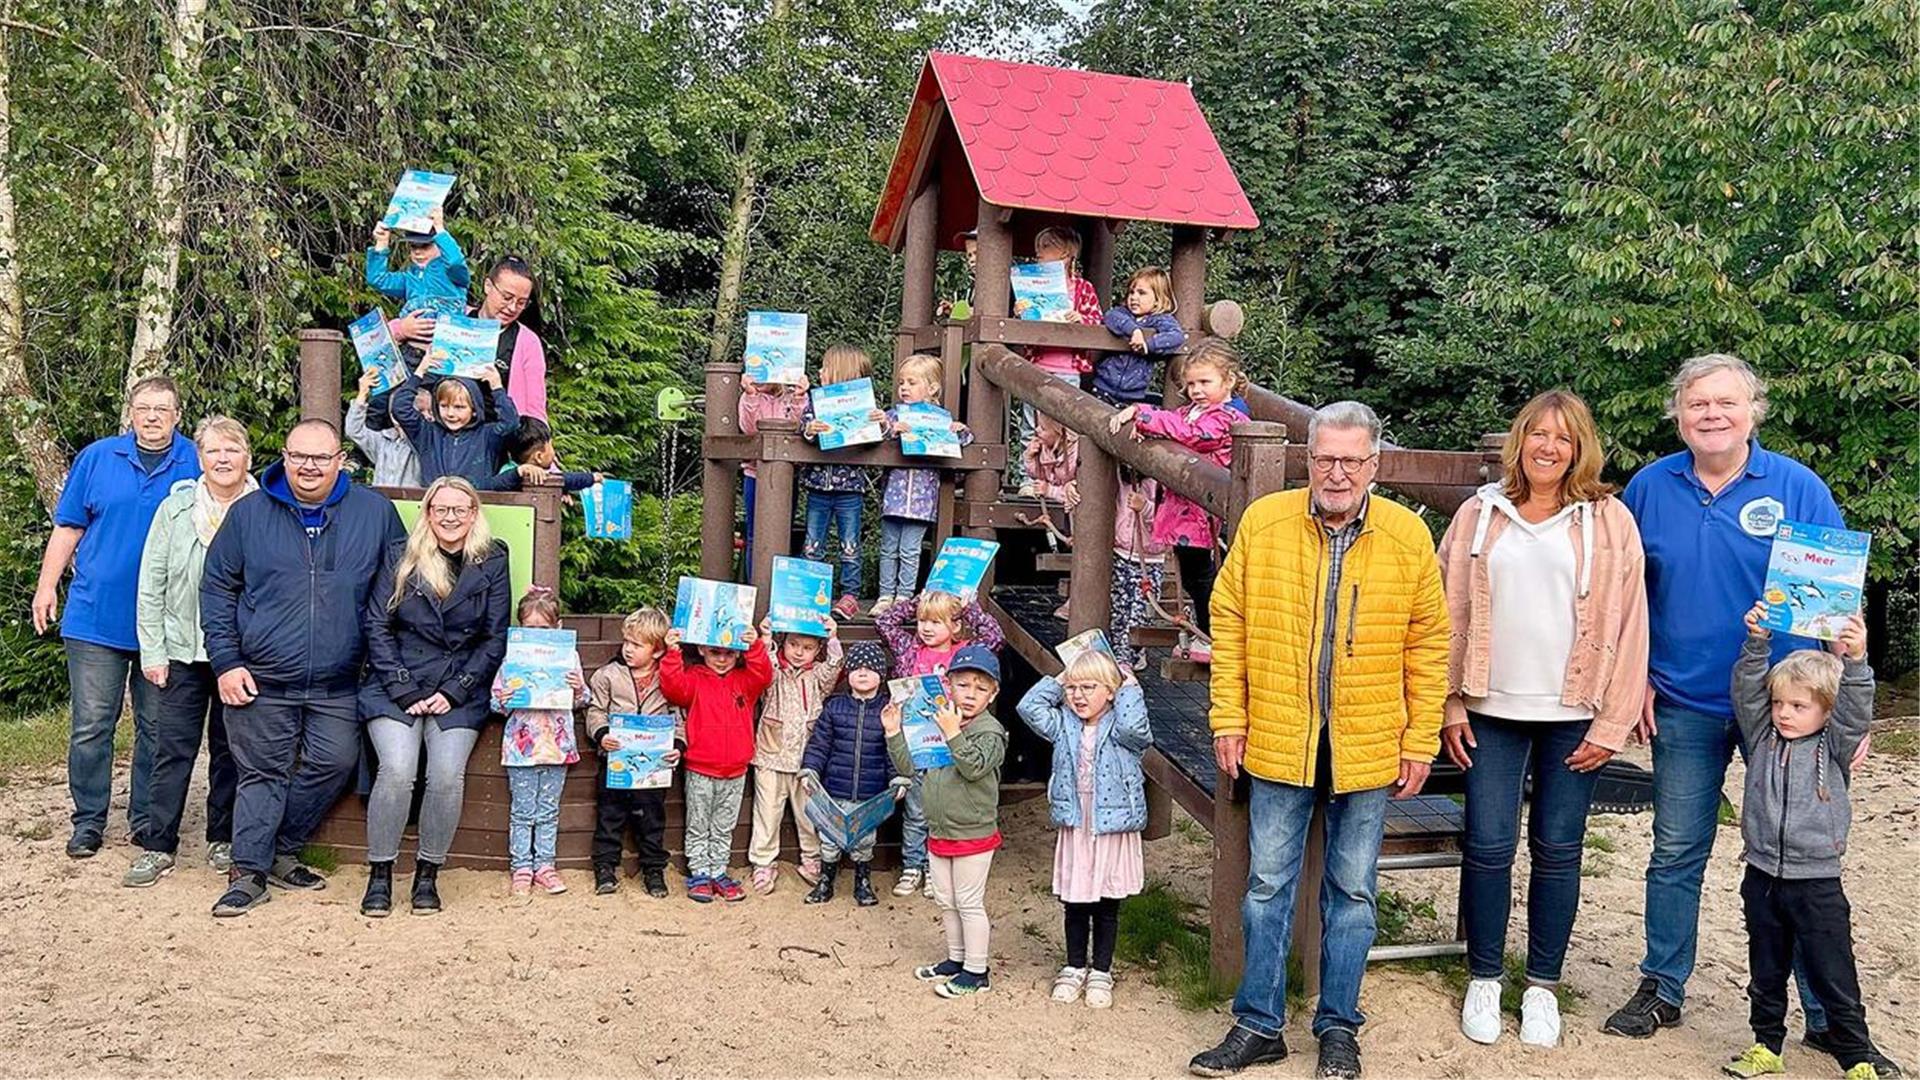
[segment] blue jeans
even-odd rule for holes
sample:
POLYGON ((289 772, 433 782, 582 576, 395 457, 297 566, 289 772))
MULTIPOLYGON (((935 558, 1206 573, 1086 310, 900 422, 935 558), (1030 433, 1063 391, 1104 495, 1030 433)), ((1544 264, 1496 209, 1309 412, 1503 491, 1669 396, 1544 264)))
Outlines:
POLYGON ((902 816, 902 839, 901 856, 902 868, 925 872, 928 868, 928 855, 927 851, 928 827, 924 812, 923 797, 924 770, 916 770, 904 800, 902 816))
POLYGON ((514 871, 528 870, 555 865, 560 801, 568 769, 564 763, 506 768, 510 791, 510 818, 509 843, 510 869, 514 871))
POLYGON ((209 758, 206 838, 208 842, 231 842, 236 777, 225 727, 225 713, 209 663, 171 662, 166 686, 157 690, 159 703, 151 729, 136 723, 136 747, 142 740, 148 743, 149 772, 145 782, 148 792, 146 828, 133 839, 144 851, 177 852, 180 827, 195 765, 204 736, 209 758))
POLYGON ((1242 905, 1246 965, 1232 1009, 1237 1024, 1267 1038, 1279 1036, 1285 1023, 1286 967, 1297 889, 1311 818, 1317 801, 1326 798, 1325 874, 1319 898, 1323 923, 1320 962, 1321 992, 1311 1031, 1317 1037, 1335 1026, 1356 1031, 1366 1019, 1359 1009, 1359 992, 1368 954, 1376 935, 1376 872, 1390 788, 1327 796, 1312 789, 1251 778, 1249 813, 1251 860, 1248 890, 1242 905))
POLYGON ((858 492, 828 492, 809 490, 806 494, 806 521, 804 556, 813 561, 826 561, 826 545, 829 526, 838 532, 839 546, 836 594, 858 596, 862 585, 860 529, 865 496, 858 492))
POLYGON ((359 762, 361 729, 354 697, 301 700, 261 697, 245 706, 228 708, 226 718, 229 743, 237 774, 233 829, 233 858, 236 869, 265 873, 277 855, 296 856, 348 785, 359 762))
POLYGON ((878 597, 908 598, 917 594, 922 547, 930 527, 928 522, 899 517, 882 516, 878 597))
POLYGON ((1534 781, 1527 831, 1531 864, 1527 892, 1528 942, 1526 976, 1531 983, 1550 985, 1559 981, 1580 897, 1580 873, 1586 823, 1597 772, 1576 773, 1563 762, 1583 741, 1591 721, 1512 721, 1471 712, 1470 725, 1477 747, 1470 750, 1472 764, 1465 774, 1466 794, 1461 901, 1466 924, 1469 972, 1476 979, 1500 979, 1512 891, 1512 866, 1517 851, 1519 819, 1528 772, 1534 781))
POLYGON ((68 758, 69 787, 73 806, 71 817, 74 833, 104 834, 111 798, 115 732, 131 678, 136 737, 128 811, 130 830, 136 837, 147 832, 148 791, 154 751, 154 739, 137 737, 155 724, 160 692, 140 674, 138 653, 69 638, 65 643, 70 690, 71 722, 68 758))
MULTIPOLYGON (((1675 1006, 1684 1005, 1685 984, 1695 966, 1700 896, 1705 870, 1718 833, 1718 815, 1727 768, 1736 749, 1745 754, 1734 720, 1703 714, 1656 698, 1655 718, 1658 731, 1653 740, 1654 843, 1646 876, 1645 907, 1646 953, 1640 968, 1642 975, 1656 981, 1658 997, 1675 1006)), ((1793 968, 1809 1030, 1825 1030, 1826 1014, 1808 988, 1803 963, 1796 952, 1793 968)))

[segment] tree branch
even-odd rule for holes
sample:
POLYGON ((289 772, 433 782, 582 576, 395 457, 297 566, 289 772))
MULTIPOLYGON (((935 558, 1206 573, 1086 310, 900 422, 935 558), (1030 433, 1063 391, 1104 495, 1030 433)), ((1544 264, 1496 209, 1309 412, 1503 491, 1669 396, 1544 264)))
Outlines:
POLYGON ((140 86, 122 72, 122 66, 113 63, 82 42, 63 32, 52 28, 7 17, 0 17, 0 26, 35 34, 64 43, 112 74, 115 80, 129 97, 133 106, 147 124, 152 125, 154 116, 150 103, 140 86))
POLYGON ((407 50, 418 50, 420 45, 403 42, 393 39, 346 29, 339 26, 315 26, 296 24, 275 24, 249 27, 243 29, 243 33, 300 32, 332 34, 338 36, 391 46, 395 48, 407 50))

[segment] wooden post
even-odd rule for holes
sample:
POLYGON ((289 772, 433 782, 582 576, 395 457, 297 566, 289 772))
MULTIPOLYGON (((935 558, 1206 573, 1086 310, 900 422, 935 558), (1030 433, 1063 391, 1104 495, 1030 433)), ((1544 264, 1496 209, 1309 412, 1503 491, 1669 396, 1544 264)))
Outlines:
MULTIPOLYGON (((943 327, 941 357, 942 361, 943 391, 942 401, 956 419, 963 416, 963 370, 965 363, 965 325, 955 323, 943 327)), ((942 471, 935 525, 932 537, 933 549, 937 553, 940 545, 954 534, 956 483, 951 472, 942 471)), ((916 593, 919 582, 913 582, 913 586, 916 593)))
MULTIPOLYGON (((1178 226, 1173 229, 1170 274, 1177 308, 1175 314, 1191 343, 1203 332, 1206 267, 1206 235, 1204 229, 1190 226, 1178 226)), ((1167 365, 1164 404, 1172 408, 1184 400, 1184 391, 1179 380, 1180 364, 1171 362, 1167 365)))
MULTIPOLYGON (((1006 318, 1010 312, 1010 273, 1012 262, 1012 236, 1007 224, 1000 219, 1000 208, 981 199, 978 210, 974 307, 977 318, 1006 318)), ((1000 388, 976 369, 968 380, 966 421, 973 432, 976 443, 989 445, 1006 443, 1006 400, 1000 388)), ((1002 483, 1002 472, 979 470, 967 473, 962 490, 969 505, 987 506, 997 499, 1002 483)), ((991 539, 994 530, 987 528, 969 528, 969 535, 991 539)), ((989 586, 993 570, 989 566, 989 581, 982 584, 983 591, 989 586)))
POLYGON ((560 553, 563 532, 562 519, 563 492, 556 487, 545 485, 528 485, 525 490, 535 498, 534 514, 535 518, 533 571, 532 575, 533 583, 553 590, 557 598, 560 588, 560 553))
MULTIPOLYGON (((702 470, 701 533, 701 575, 716 580, 732 580, 738 464, 706 458, 702 470)), ((741 364, 728 362, 709 364, 705 368, 704 437, 740 435, 738 420, 741 364)))
POLYGON ((1108 219, 1097 218, 1088 220, 1085 256, 1082 261, 1086 278, 1095 288, 1103 308, 1113 304, 1115 240, 1112 224, 1108 219))
POLYGON ((755 534, 751 560, 750 582, 758 587, 755 615, 757 621, 767 610, 773 558, 790 553, 795 502, 795 465, 785 457, 782 436, 798 437, 799 421, 783 419, 769 419, 761 422, 758 428, 769 446, 757 469, 755 506, 755 534))
POLYGON ((300 372, 299 383, 301 419, 324 419, 340 430, 342 418, 342 375, 341 356, 344 337, 338 330, 310 328, 298 331, 300 372))
MULTIPOLYGON (((1224 983, 1237 983, 1244 966, 1244 930, 1241 919, 1241 903, 1248 886, 1251 854, 1249 812, 1242 786, 1220 771, 1216 778, 1212 835, 1214 851, 1210 906, 1211 918, 1210 960, 1213 972, 1224 983)), ((1230 470, 1230 503, 1227 521, 1229 539, 1233 537, 1246 508, 1262 496, 1284 486, 1287 428, 1277 423, 1250 421, 1232 427, 1233 446, 1230 470)))
POLYGON ((935 294, 939 239, 937 234, 940 187, 937 173, 931 173, 909 205, 904 238, 905 267, 900 325, 896 333, 894 360, 896 364, 914 351, 912 331, 932 324, 935 311, 935 294))
POLYGON ((1483 459, 1481 474, 1484 482, 1493 483, 1502 482, 1504 478, 1503 453, 1507 436, 1506 432, 1491 432, 1483 435, 1480 441, 1480 447, 1483 459))
POLYGON ((1111 625, 1111 587, 1114 554, 1112 540, 1115 528, 1118 476, 1114 457, 1092 440, 1080 439, 1076 482, 1083 497, 1072 513, 1072 529, 1077 538, 1072 550, 1068 610, 1068 632, 1073 635, 1094 628, 1105 630, 1111 625))

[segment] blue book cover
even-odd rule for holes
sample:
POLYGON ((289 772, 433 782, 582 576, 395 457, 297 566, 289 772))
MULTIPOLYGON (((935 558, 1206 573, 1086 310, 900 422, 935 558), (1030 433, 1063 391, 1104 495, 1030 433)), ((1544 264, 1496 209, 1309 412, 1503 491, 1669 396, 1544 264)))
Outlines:
POLYGON ((620 790, 665 788, 671 785, 673 769, 666 762, 666 755, 673 750, 675 718, 672 714, 650 715, 610 713, 608 717, 610 734, 619 741, 618 749, 607 752, 607 788, 620 790))
POLYGON ((1783 520, 1778 527, 1773 543, 1763 593, 1769 612, 1762 624, 1771 630, 1829 641, 1836 639, 1850 617, 1860 613, 1871 537, 1868 533, 1783 520))
POLYGON ((807 314, 753 311, 747 317, 744 371, 747 376, 761 384, 797 385, 804 380, 808 319, 807 314))
POLYGON ((1013 313, 1018 319, 1034 321, 1076 321, 1065 263, 1056 261, 1017 264, 1011 268, 1011 284, 1013 296, 1013 313))
POLYGON ((895 408, 896 421, 901 430, 899 436, 902 453, 909 456, 925 456, 957 458, 961 456, 961 447, 958 434, 952 429, 953 419, 951 413, 941 407, 927 403, 900 403, 895 408))
POLYGON ((892 813, 896 802, 895 789, 890 787, 844 811, 825 791, 815 790, 809 794, 804 810, 808 818, 825 838, 842 851, 850 851, 880 827, 892 813))
POLYGON ((902 729, 915 769, 929 769, 952 765, 953 758, 935 718, 935 712, 950 701, 944 680, 935 674, 889 681, 890 698, 902 704, 902 729))
POLYGON ((955 536, 945 541, 934 561, 923 592, 947 592, 960 597, 963 601, 975 599, 984 576, 999 548, 998 542, 955 536))
POLYGON ((794 557, 778 556, 773 561, 769 603, 769 616, 773 631, 783 633, 790 632, 827 637, 830 612, 833 569, 829 564, 794 557))
POLYGON ((632 536, 632 489, 630 481, 608 478, 580 492, 587 538, 627 540, 632 536))
POLYGON ((501 325, 498 320, 468 317, 464 315, 442 314, 436 320, 434 333, 427 354, 429 372, 437 375, 478 378, 496 362, 501 325))
POLYGON ((350 326, 350 335, 363 370, 372 369, 380 374, 373 390, 375 396, 387 393, 404 382, 408 376, 405 361, 389 329, 383 311, 375 310, 354 321, 350 326))
POLYGON ((813 389, 811 395, 814 419, 829 426, 831 430, 818 435, 818 445, 823 449, 837 449, 846 446, 878 442, 885 436, 882 424, 870 415, 878 409, 871 378, 860 378, 813 389))
POLYGON ((506 655, 499 673, 506 693, 503 703, 506 708, 569 709, 573 708, 574 692, 566 683, 566 675, 577 667, 576 634, 574 630, 509 627, 506 655))
POLYGON ((756 597, 756 587, 686 576, 679 579, 673 624, 686 644, 715 646, 743 651, 747 648, 745 636, 750 626, 756 597))
POLYGON ((432 210, 443 207, 456 179, 453 175, 417 170, 409 170, 401 175, 381 222, 388 228, 419 233, 433 232, 435 227, 429 216, 432 210))
POLYGON ((1109 640, 1104 631, 1098 628, 1093 628, 1066 639, 1057 647, 1056 652, 1064 666, 1070 666, 1079 655, 1088 651, 1097 651, 1113 661, 1115 656, 1109 640))

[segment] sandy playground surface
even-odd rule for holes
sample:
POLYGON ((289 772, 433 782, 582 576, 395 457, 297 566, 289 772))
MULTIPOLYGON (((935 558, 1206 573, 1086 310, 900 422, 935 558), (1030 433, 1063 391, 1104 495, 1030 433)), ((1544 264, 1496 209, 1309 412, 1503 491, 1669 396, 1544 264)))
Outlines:
MULTIPOLYGON (((0 1029, 0 1075, 678 1075, 1173 1076, 1227 1028, 1227 1012, 1186 1012, 1141 972, 1121 966, 1116 1006, 1107 1013, 1049 1003, 1046 991, 1061 959, 1059 909, 1048 891, 1052 839, 1041 800, 1015 807, 1004 823, 1011 843, 995 866, 988 905, 995 921, 992 993, 947 1003, 911 979, 911 966, 939 957, 938 920, 930 900, 884 898, 880 907, 856 912, 846 895, 827 909, 803 907, 797 878, 788 872, 775 896, 727 906, 652 900, 630 884, 614 897, 595 897, 583 872, 567 896, 509 900, 502 874, 455 870, 442 877, 445 915, 367 920, 356 914, 364 873, 345 866, 321 894, 284 894, 244 919, 216 922, 207 911, 221 888, 193 843, 175 875, 142 893, 118 885, 133 852, 123 838, 124 765, 113 831, 100 858, 78 863, 64 857, 67 803, 62 772, 6 777, 0 791, 0 1029)), ((1457 1033, 1457 1002, 1441 974, 1376 965, 1365 982, 1363 1050, 1370 1076, 1713 1077, 1723 1058, 1745 1046, 1744 945, 1738 909, 1738 832, 1723 832, 1706 887, 1700 961, 1684 1026, 1643 1043, 1599 1035, 1597 1025, 1634 987, 1649 818, 1596 817, 1583 906, 1565 978, 1580 996, 1557 1053, 1521 1048, 1514 1017, 1497 1047, 1475 1047, 1457 1033)), ((1880 1044, 1910 1067, 1920 1065, 1920 952, 1913 923, 1917 806, 1908 760, 1876 755, 1860 775, 1848 883, 1869 1018, 1880 1044)), ((1149 875, 1204 901, 1208 852, 1203 832, 1186 823, 1148 848, 1149 875)), ((1453 924, 1453 874, 1426 872, 1385 875, 1381 887, 1433 902, 1437 918, 1414 929, 1439 935, 1453 924)), ((1286 1032, 1296 1056, 1250 1076, 1311 1076, 1313 1043, 1298 1015, 1286 1032)), ((1838 1077, 1832 1060, 1789 1046, 1790 1077, 1838 1077)), ((1524 948, 1517 925, 1508 949, 1524 948)))

